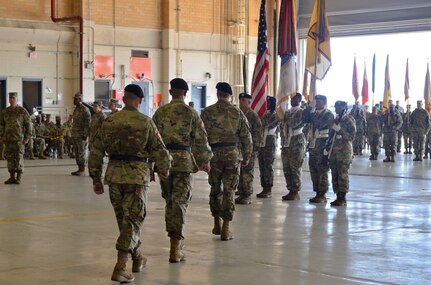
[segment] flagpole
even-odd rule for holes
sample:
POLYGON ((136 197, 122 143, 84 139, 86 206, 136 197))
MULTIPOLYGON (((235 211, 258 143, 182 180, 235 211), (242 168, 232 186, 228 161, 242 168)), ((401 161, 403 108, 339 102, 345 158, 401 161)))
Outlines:
POLYGON ((277 55, 276 57, 277 51, 277 14, 278 0, 274 0, 273 19, 274 26, 273 37, 273 96, 275 99, 277 92, 277 55))

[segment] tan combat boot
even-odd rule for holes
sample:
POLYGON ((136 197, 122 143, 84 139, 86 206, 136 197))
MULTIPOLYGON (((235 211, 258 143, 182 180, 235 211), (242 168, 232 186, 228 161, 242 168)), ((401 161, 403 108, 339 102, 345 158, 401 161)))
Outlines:
POLYGON ((252 203, 251 201, 251 197, 248 195, 241 195, 235 199, 235 204, 247 205, 252 203))
POLYGON ((214 226, 212 230, 212 233, 215 235, 220 235, 221 233, 221 224, 220 217, 216 216, 218 217, 214 217, 214 226))
POLYGON ((291 190, 287 195, 282 196, 282 200, 285 201, 300 200, 300 198, 299 191, 295 191, 291 190))
POLYGON ((325 194, 325 192, 316 192, 316 196, 313 198, 309 199, 309 202, 312 203, 326 203, 327 201, 325 194))
POLYGON ((223 223, 221 234, 221 240, 226 241, 233 239, 233 235, 231 231, 229 229, 229 221, 224 220, 223 223))
POLYGON ((16 179, 15 180, 15 184, 21 184, 21 178, 22 172, 17 172, 16 179))
POLYGON ((337 199, 329 204, 332 206, 343 206, 347 205, 346 197, 346 193, 344 192, 340 192, 338 193, 337 194, 337 199))
POLYGON ((33 152, 31 152, 29 156, 29 160, 35 160, 35 158, 33 152))
POLYGON ((141 272, 144 267, 145 267, 147 262, 147 258, 143 255, 140 249, 141 242, 139 241, 138 245, 136 247, 132 253, 132 258, 133 262, 132 267, 132 272, 141 272))
POLYGON ((78 170, 71 173, 71 175, 78 176, 84 176, 85 174, 85 166, 81 165, 78 165, 78 170))
POLYGON ((177 263, 183 261, 185 261, 185 256, 181 250, 181 240, 173 238, 171 238, 170 241, 170 253, 169 262, 172 263, 177 263))
POLYGON ((5 181, 4 184, 15 184, 16 182, 15 176, 15 172, 14 171, 10 171, 10 178, 5 181))
POLYGON ((129 283, 135 280, 134 275, 127 271, 126 266, 128 259, 128 252, 120 251, 118 251, 117 259, 117 263, 116 264, 113 272, 111 278, 112 281, 116 281, 122 283, 129 283))
POLYGON ((262 192, 259 193, 255 196, 258 198, 271 198, 272 196, 272 188, 270 187, 267 187, 263 188, 262 192))

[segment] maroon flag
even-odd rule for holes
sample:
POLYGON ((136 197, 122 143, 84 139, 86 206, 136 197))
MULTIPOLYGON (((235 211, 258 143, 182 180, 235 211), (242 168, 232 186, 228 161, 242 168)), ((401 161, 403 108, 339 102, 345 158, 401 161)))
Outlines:
POLYGON ((268 52, 267 28, 266 17, 266 0, 262 0, 260 10, 258 34, 258 38, 257 55, 256 62, 253 74, 252 85, 251 92, 252 90, 252 101, 251 108, 255 111, 262 117, 265 113, 267 109, 266 101, 268 84, 269 55, 268 52))
POLYGON ((352 93, 355 99, 355 102, 358 101, 359 96, 358 79, 357 69, 356 62, 356 58, 354 58, 353 76, 352 77, 352 93))
POLYGON ((362 105, 364 105, 365 106, 368 101, 369 97, 368 90, 369 92, 368 82, 367 78, 366 65, 364 65, 364 69, 363 82, 361 95, 362 97, 362 105))

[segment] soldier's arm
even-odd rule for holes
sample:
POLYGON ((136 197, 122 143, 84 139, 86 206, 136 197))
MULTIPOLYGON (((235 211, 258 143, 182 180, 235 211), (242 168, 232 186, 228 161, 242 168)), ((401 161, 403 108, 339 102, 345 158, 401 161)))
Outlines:
POLYGON ((106 146, 104 142, 104 135, 103 124, 101 130, 97 133, 93 142, 89 156, 88 162, 89 174, 93 181, 93 185, 95 185, 102 182, 103 160, 105 154, 106 146))
POLYGON ((256 114, 255 113, 254 120, 251 127, 252 129, 253 151, 258 151, 259 148, 261 144, 262 132, 262 123, 260 117, 256 114))
POLYGON ((244 161, 248 161, 249 160, 253 150, 253 144, 249 126, 246 117, 241 111, 240 115, 239 130, 239 137, 241 145, 241 149, 244 161))
POLYGON ((24 125, 24 143, 27 143, 30 139, 32 135, 32 131, 30 119, 29 113, 24 109, 23 115, 24 119, 23 121, 24 125))
POLYGON ((172 159, 164 143, 156 126, 152 120, 148 120, 148 131, 147 146, 147 150, 150 155, 151 160, 155 162, 159 175, 167 175, 171 166, 171 161, 172 159))
POLYGON ((0 141, 3 140, 3 136, 5 127, 4 115, 2 111, 0 114, 0 141))
POLYGON ((268 127, 268 129, 272 129, 277 127, 279 124, 279 122, 276 115, 275 114, 275 113, 271 115, 270 121, 268 127))
POLYGON ((85 111, 83 115, 84 115, 83 117, 84 123, 83 121, 84 128, 83 133, 85 137, 88 137, 90 133, 90 129, 91 115, 90 111, 85 107, 85 111))
POLYGON ((207 134, 203 122, 196 111, 193 119, 194 123, 191 135, 192 139, 192 152, 198 166, 205 164, 208 164, 212 156, 212 152, 208 142, 207 134))
POLYGON ((354 121, 350 119, 346 119, 346 121, 342 124, 340 124, 341 129, 337 132, 337 134, 342 136, 342 138, 346 140, 353 141, 356 131, 356 126, 354 121))

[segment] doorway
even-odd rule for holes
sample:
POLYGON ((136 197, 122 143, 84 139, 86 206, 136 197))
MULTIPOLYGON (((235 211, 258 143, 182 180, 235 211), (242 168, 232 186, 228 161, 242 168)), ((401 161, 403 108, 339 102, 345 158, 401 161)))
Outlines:
POLYGON ((104 107, 108 107, 110 98, 111 90, 110 84, 111 84, 110 80, 95 80, 95 101, 100 101, 104 107))
POLYGON ((32 114, 38 109, 36 108, 42 106, 42 80, 40 79, 27 79, 23 80, 23 107, 30 113, 28 114, 32 114))
POLYGON ((207 86, 206 84, 198 83, 192 83, 191 90, 191 100, 192 102, 193 100, 196 111, 200 114, 206 106, 206 94, 207 86))
POLYGON ((6 79, 1 79, 0 77, 0 110, 2 110, 6 108, 6 103, 7 99, 6 92, 6 79))

